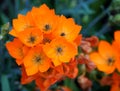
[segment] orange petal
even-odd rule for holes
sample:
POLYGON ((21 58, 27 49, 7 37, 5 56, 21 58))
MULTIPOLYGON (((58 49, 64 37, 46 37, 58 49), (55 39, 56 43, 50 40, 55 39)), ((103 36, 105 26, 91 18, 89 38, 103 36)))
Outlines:
POLYGON ((115 31, 114 36, 115 41, 120 41, 120 30, 116 30, 118 31, 115 31))
POLYGON ((13 29, 8 33, 11 35, 15 37, 17 37, 17 34, 15 29, 13 29))
POLYGON ((42 32, 38 29, 34 28, 27 28, 27 29, 23 31, 18 33, 18 38, 26 45, 31 47, 36 45, 40 43, 41 41, 42 43, 43 36, 42 32))
POLYGON ((22 74, 21 78, 22 76, 21 80, 21 84, 25 84, 29 83, 37 78, 38 75, 36 74, 32 76, 27 76, 27 74, 23 65, 21 70, 22 74))
POLYGON ((82 38, 82 34, 81 34, 79 35, 78 35, 76 39, 74 41, 77 45, 78 47, 81 43, 82 38))
POLYGON ((11 42, 6 43, 6 47, 8 50, 9 54, 13 57, 17 59, 22 59, 24 55, 23 50, 23 46, 24 46, 20 40, 16 38, 11 42))
POLYGON ((44 61, 39 65, 39 70, 40 72, 44 72, 48 70, 50 67, 50 60, 48 59, 44 61))
POLYGON ((16 59, 16 63, 19 65, 21 65, 23 62, 24 61, 20 59, 16 59))
POLYGON ((38 71, 38 65, 33 65, 30 67, 25 68, 27 75, 30 76, 36 74, 38 71))
POLYGON ((106 59, 111 58, 113 58, 115 55, 114 51, 111 45, 107 42, 102 40, 103 41, 100 41, 98 48, 98 50, 101 56, 106 59))
POLYGON ((39 87, 41 91, 48 91, 46 90, 50 87, 45 87, 43 83, 44 83, 45 79, 41 77, 38 78, 34 81, 36 81, 36 85, 39 87))

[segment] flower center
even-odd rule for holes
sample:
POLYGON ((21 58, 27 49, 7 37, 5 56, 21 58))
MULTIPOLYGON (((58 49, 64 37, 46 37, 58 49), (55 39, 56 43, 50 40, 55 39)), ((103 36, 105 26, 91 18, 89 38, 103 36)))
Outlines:
POLYGON ((65 33, 61 33, 60 36, 65 36, 65 33))
POLYGON ((33 61, 37 63, 41 62, 42 59, 40 55, 35 55, 33 59, 33 61))
POLYGON ((36 39, 36 37, 35 36, 31 36, 28 38, 28 42, 34 44, 34 43, 36 39))
POLYGON ((44 27, 44 30, 47 31, 51 29, 50 25, 48 24, 47 23, 44 27))
POLYGON ((58 53, 62 53, 62 51, 63 51, 61 47, 58 47, 57 50, 58 53))
POLYGON ((108 60, 108 64, 107 62, 108 66, 112 66, 114 64, 115 60, 113 58, 109 58, 108 60))

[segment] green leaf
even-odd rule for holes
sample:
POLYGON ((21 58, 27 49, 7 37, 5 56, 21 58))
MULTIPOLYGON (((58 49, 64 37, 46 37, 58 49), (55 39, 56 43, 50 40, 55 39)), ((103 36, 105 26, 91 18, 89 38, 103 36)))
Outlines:
POLYGON ((8 78, 6 75, 2 75, 1 78, 1 83, 2 91, 10 91, 10 88, 8 78))
POLYGON ((64 81, 64 85, 72 89, 72 91, 80 91, 80 90, 75 83, 76 82, 72 79, 66 78, 64 81))

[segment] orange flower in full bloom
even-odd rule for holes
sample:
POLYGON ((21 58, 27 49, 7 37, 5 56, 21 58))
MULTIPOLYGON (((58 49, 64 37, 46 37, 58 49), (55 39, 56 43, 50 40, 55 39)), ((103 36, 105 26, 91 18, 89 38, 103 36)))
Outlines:
POLYGON ((44 51, 49 58, 51 58, 55 66, 57 66, 61 64, 63 62, 69 62, 71 58, 72 59, 77 53, 77 49, 75 45, 74 44, 67 41, 63 38, 61 37, 58 38, 53 40, 52 40, 50 44, 46 44, 44 47, 44 51))
POLYGON ((55 15, 54 10, 49 9, 44 3, 41 7, 37 8, 33 8, 31 12, 33 17, 34 17, 36 21, 35 22, 36 26, 43 32, 45 33, 49 33, 56 29, 58 22, 58 16, 55 15))
POLYGON ((26 46, 30 46, 31 47, 36 45, 42 42, 43 38, 43 34, 42 33, 39 29, 35 28, 26 28, 25 31, 22 31, 18 33, 18 37, 26 46))
POLYGON ((98 48, 98 52, 95 52, 91 53, 90 58, 96 65, 99 70, 104 72, 108 74, 113 72, 115 70, 117 61, 119 61, 119 58, 117 53, 114 49, 114 47, 107 42, 105 41, 100 41, 98 48))
POLYGON ((53 34, 55 37, 61 36, 65 38, 69 41, 73 41, 72 42, 75 40, 79 33, 81 29, 81 26, 79 26, 75 24, 73 19, 72 18, 68 18, 68 19, 64 16, 62 15, 61 17, 60 15, 59 22, 58 26, 57 31, 54 31, 53 34))
POLYGON ((29 48, 24 45, 19 39, 16 38, 11 42, 6 43, 6 47, 9 52, 9 54, 14 58, 18 60, 16 61, 18 65, 22 64, 23 61, 22 60, 24 56, 25 56, 28 51, 29 48))
POLYGON ((13 36, 17 37, 17 33, 18 33, 25 30, 27 28, 36 26, 34 24, 33 18, 32 20, 32 16, 30 12, 28 12, 26 16, 20 14, 18 15, 18 19, 13 19, 13 26, 14 30, 13 28, 12 31, 11 30, 9 34, 13 35, 13 36))
POLYGON ((40 72, 44 72, 48 70, 50 66, 50 60, 45 54, 42 49, 41 45, 39 46, 38 44, 38 46, 31 48, 27 55, 25 56, 23 60, 28 77, 30 75, 31 75, 35 74, 40 71, 40 72))

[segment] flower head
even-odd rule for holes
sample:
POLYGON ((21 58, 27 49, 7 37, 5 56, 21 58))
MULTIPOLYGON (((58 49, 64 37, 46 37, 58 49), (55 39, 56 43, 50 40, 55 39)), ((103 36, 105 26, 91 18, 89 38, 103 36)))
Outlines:
POLYGON ((71 58, 73 58, 77 53, 77 49, 75 45, 74 44, 67 41, 63 38, 61 37, 58 38, 53 40, 52 40, 50 44, 46 44, 44 47, 44 51, 49 58, 51 58, 55 66, 59 65, 63 62, 69 62, 71 58))
POLYGON ((57 30, 58 31, 54 31, 53 35, 56 37, 60 36, 63 37, 69 41, 73 41, 72 42, 75 40, 79 33, 81 29, 81 26, 79 26, 75 24, 73 19, 72 18, 68 18, 68 19, 64 16, 62 15, 61 17, 60 15, 59 22, 57 30))
POLYGON ((38 46, 37 46, 33 48, 32 47, 26 56, 25 56, 23 60, 27 74, 27 75, 31 75, 35 74, 40 71, 40 72, 44 72, 48 70, 50 66, 50 60, 43 51, 42 47, 40 46, 42 45, 38 46))
POLYGON ((32 16, 34 17, 36 21, 35 22, 36 26, 43 32, 46 33, 50 33, 54 30, 56 29, 58 20, 58 16, 55 15, 54 10, 49 9, 44 3, 41 7, 37 8, 33 8, 31 12, 32 16), (37 15, 36 13, 37 11, 37 15))
POLYGON ((24 84, 28 83, 34 80, 41 91, 47 91, 49 87, 58 81, 62 80, 65 77, 74 78, 77 76, 78 70, 77 66, 77 62, 78 61, 74 60, 76 55, 77 55, 77 48, 80 44, 81 43, 82 35, 79 35, 80 29, 81 31, 81 26, 77 25, 72 18, 68 18, 68 20, 65 16, 61 15, 63 16, 56 15, 53 9, 50 9, 44 4, 39 7, 40 8, 34 7, 25 15, 19 14, 17 19, 13 19, 13 27, 11 31, 8 33, 15 37, 13 42, 7 42, 6 46, 11 56, 15 58, 18 65, 22 66, 22 76, 21 83, 24 84))
POLYGON ((36 45, 42 42, 43 38, 43 34, 42 33, 39 29, 35 28, 28 28, 24 31, 22 31, 18 33, 18 37, 26 46, 30 46, 31 47, 36 45))
POLYGON ((116 62, 118 61, 118 57, 115 50, 114 51, 114 47, 107 42, 105 41, 100 41, 98 48, 98 52, 95 52, 91 53, 90 58, 96 65, 99 70, 104 72, 108 74, 113 72, 115 70, 116 66, 116 62))

